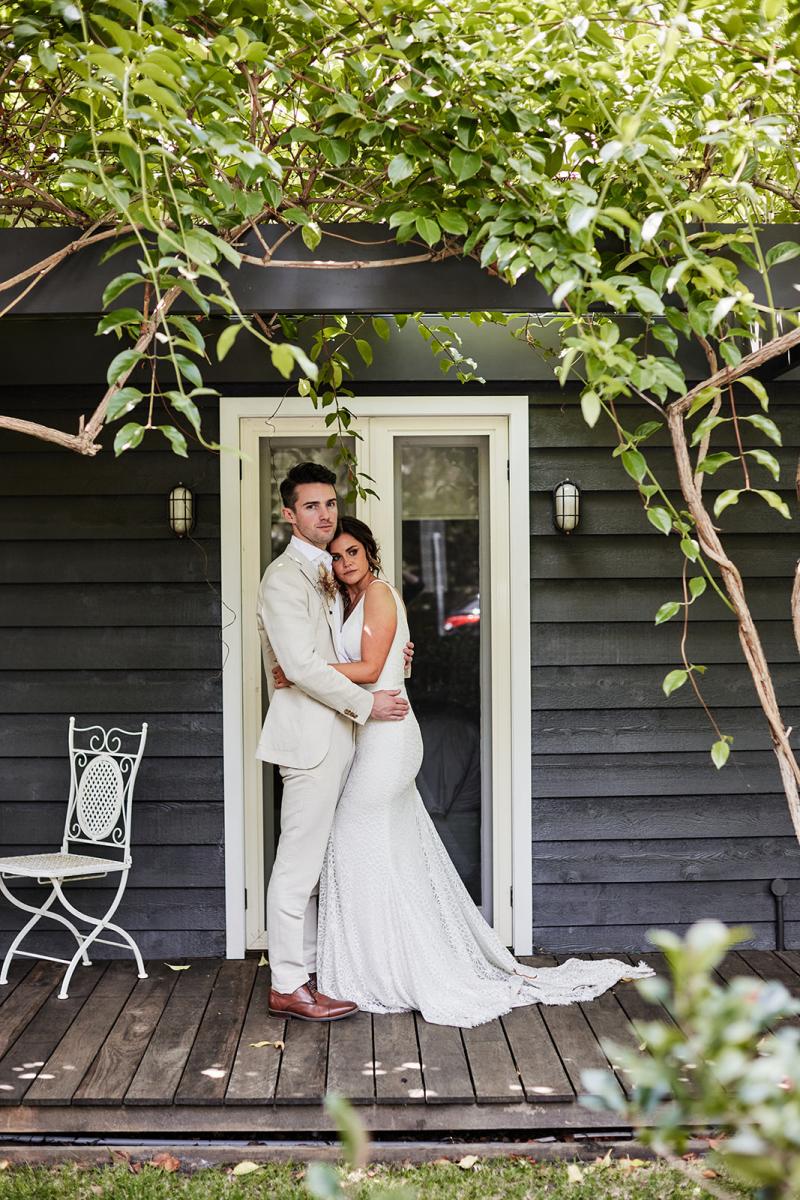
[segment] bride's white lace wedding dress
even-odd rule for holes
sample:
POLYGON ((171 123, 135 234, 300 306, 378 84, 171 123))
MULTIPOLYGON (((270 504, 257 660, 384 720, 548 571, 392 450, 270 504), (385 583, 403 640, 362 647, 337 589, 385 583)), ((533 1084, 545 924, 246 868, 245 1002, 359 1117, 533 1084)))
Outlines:
MULTIPOLYGON (((465 1027, 478 1026, 517 1007, 537 1003, 564 1005, 596 997, 623 978, 644 977, 653 973, 643 964, 636 968, 616 960, 584 961, 572 959, 554 968, 537 969, 520 964, 504 947, 472 901, 438 835, 415 786, 423 751, 420 728, 412 712, 401 722, 370 721, 358 729, 354 761, 336 811, 320 882, 317 972, 321 992, 354 1001, 364 1010, 379 1013, 419 1010, 428 1022, 465 1027)), ((382 673, 371 689, 404 688, 403 649, 409 634, 403 603, 392 587, 398 611, 397 630, 382 673)), ((363 596, 342 629, 345 651, 353 662, 361 658, 363 596)))

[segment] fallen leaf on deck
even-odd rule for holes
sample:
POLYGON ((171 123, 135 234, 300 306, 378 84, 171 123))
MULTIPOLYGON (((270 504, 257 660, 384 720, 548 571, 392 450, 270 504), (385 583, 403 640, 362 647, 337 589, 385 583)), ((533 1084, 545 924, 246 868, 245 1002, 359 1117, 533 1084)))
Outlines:
POLYGON ((173 971, 182 971, 190 969, 190 964, 182 965, 176 965, 169 963, 163 964, 173 971))
POLYGON ((567 1178, 570 1183, 581 1183, 584 1179, 584 1173, 578 1165, 574 1163, 569 1163, 567 1166, 567 1178))
POLYGON ((146 1165, 168 1172, 175 1172, 179 1170, 180 1166, 180 1161, 167 1151, 156 1154, 146 1165))
POLYGON ((703 1170, 701 1174, 705 1178, 710 1179, 714 1179, 718 1178, 718 1173, 712 1169, 708 1168, 703 1170))
POLYGON ((248 1044, 253 1048, 261 1048, 270 1046, 280 1050, 285 1049, 285 1042, 281 1040, 272 1041, 264 1040, 248 1044))
POLYGON ((258 968, 262 967, 269 966, 269 962, 266 956, 262 952, 262 954, 258 963, 258 968))
POLYGON ((611 1166, 612 1149, 610 1147, 603 1157, 597 1157, 594 1161, 593 1166, 598 1168, 611 1166))
POLYGON ((241 1176, 249 1174, 260 1169, 259 1165, 252 1161, 248 1160, 244 1160, 233 1167, 233 1175, 237 1176, 241 1176))
POLYGON ((461 1169, 468 1170, 473 1168, 479 1161, 477 1155, 471 1154, 463 1157, 458 1161, 458 1165, 461 1169))
POLYGON ((0 1162, 0 1171, 4 1171, 10 1168, 10 1160, 6 1159, 2 1159, 0 1162))

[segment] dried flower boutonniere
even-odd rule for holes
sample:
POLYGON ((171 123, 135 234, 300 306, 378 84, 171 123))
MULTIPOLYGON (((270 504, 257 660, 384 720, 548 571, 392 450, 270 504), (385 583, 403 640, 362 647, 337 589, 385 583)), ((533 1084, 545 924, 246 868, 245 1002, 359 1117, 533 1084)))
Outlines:
POLYGON ((332 572, 322 563, 319 564, 319 589, 322 595, 329 601, 335 599, 338 590, 336 581, 332 572))

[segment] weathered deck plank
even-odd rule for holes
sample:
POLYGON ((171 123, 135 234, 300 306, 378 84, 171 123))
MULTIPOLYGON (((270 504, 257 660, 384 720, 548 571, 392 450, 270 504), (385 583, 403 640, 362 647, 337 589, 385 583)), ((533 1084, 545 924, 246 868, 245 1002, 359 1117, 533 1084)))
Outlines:
POLYGON ((218 960, 201 960, 192 963, 189 971, 180 973, 124 1098, 124 1104, 172 1104, 221 964, 218 960))
POLYGON ((137 977, 135 963, 128 961, 116 961, 111 963, 92 991, 89 1002, 83 1004, 69 1028, 52 1053, 28 1092, 27 1102, 56 1105, 70 1102, 113 1026, 136 983, 137 977))
POLYGON ((48 997, 0 1062, 0 1105, 21 1103, 34 1080, 38 1077, 44 1065, 54 1052, 87 998, 102 978, 104 967, 78 968, 71 981, 68 998, 59 1001, 56 991, 52 988, 48 997))
POLYGON ((281 1105, 318 1104, 323 1100, 326 1086, 328 1048, 331 1023, 316 1024, 295 1019, 286 1019, 285 1043, 277 1085, 276 1103, 281 1105))
POLYGON ((176 975, 163 964, 147 964, 148 979, 138 980, 93 1063, 73 1098, 73 1103, 84 1105, 121 1105, 126 1093, 176 981, 176 975))
POLYGON ((478 1104, 486 1104, 522 1102, 525 1098, 521 1077, 513 1058, 500 1019, 476 1027, 463 1029, 462 1033, 472 1076, 478 1104))
POLYGON ((286 1034, 286 1019, 269 1016, 267 1011, 270 975, 268 967, 260 967, 257 972, 225 1096, 225 1104, 264 1104, 273 1102, 282 1056, 282 1047, 286 1034))
POLYGON ((0 1023, 0 1058, 2 1058, 48 999, 56 985, 60 983, 65 968, 54 963, 41 962, 36 964, 9 996, 3 1005, 0 1023))
POLYGON ((421 1014, 416 1014, 417 1035, 420 1048, 423 1083, 426 1103, 470 1103, 475 1097, 462 1034, 458 1028, 433 1024, 425 1021, 421 1014))
POLYGON ((175 1102, 179 1104, 202 1105, 222 1104, 235 1058, 241 1032, 258 968, 252 960, 237 961, 233 960, 222 964, 218 973, 175 1096, 175 1102))
POLYGON ((539 1006, 532 1005, 514 1009, 501 1019, 515 1061, 519 1070, 526 1099, 529 1103, 554 1102, 571 1102, 575 1094, 542 1016, 539 1006))
POLYGON ((376 1096, 378 1103, 388 1104, 397 1103, 409 1104, 424 1103, 425 1096, 420 1065, 420 1058, 413 1013, 382 1014, 374 1022, 375 1074, 376 1096))
POLYGON ((373 1015, 366 1012, 359 1012, 350 1017, 331 1023, 329 1039, 327 1085, 327 1090, 346 1096, 355 1104, 375 1103, 374 1049, 373 1042, 373 1015))

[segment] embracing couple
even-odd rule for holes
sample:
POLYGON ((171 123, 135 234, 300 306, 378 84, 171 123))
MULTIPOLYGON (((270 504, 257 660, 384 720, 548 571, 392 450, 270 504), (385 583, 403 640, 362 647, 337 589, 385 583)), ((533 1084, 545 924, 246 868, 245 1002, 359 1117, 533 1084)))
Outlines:
POLYGON ((288 548, 267 567, 258 592, 258 621, 270 702, 256 756, 279 766, 283 784, 280 836, 267 894, 267 927, 271 970, 270 1013, 314 1021, 338 1020, 360 1009, 380 1013, 416 1010, 431 1022, 472 1028, 527 1003, 565 1004, 592 999, 620 980, 652 974, 643 963, 637 969, 615 960, 584 962, 572 959, 555 968, 534 969, 522 966, 498 939, 470 898, 438 835, 414 784, 422 761, 422 738, 404 688, 404 667, 412 652, 402 598, 380 575, 379 551, 369 528, 355 517, 339 516, 333 472, 310 461, 292 468, 281 485, 282 514, 293 530, 288 548))

